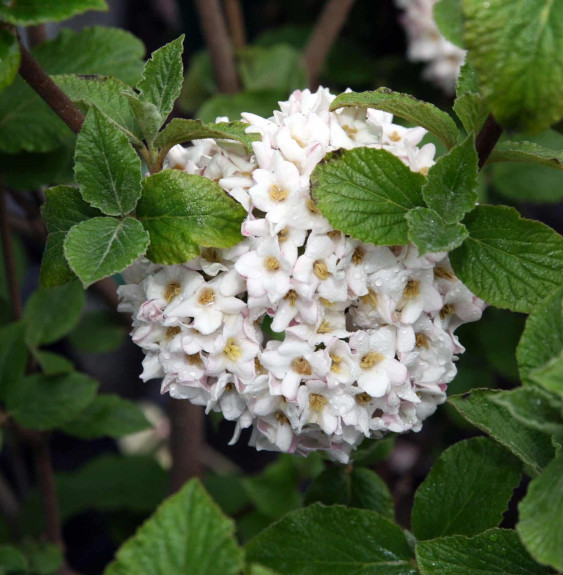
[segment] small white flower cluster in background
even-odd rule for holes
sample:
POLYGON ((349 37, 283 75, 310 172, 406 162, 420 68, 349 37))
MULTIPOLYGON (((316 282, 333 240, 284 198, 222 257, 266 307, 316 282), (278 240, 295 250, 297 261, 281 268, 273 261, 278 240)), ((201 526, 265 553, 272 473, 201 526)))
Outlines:
POLYGON ((398 8, 404 10, 401 18, 401 22, 406 31, 408 43, 407 54, 409 59, 413 61, 420 61, 428 63, 424 71, 424 77, 434 82, 448 93, 455 93, 455 86, 460 69, 465 60, 466 52, 443 37, 434 19, 433 13, 434 5, 440 0, 395 0, 398 8))
POLYGON ((446 399, 446 387, 456 374, 455 355, 464 351, 453 332, 460 324, 480 318, 484 305, 455 276, 445 253, 419 256, 414 246, 382 247, 363 243, 334 230, 310 200, 310 175, 317 164, 331 151, 365 146, 390 151, 414 171, 426 174, 433 163, 434 145, 418 146, 426 130, 395 125, 390 114, 375 110, 351 109, 329 112, 332 95, 323 87, 315 93, 296 91, 270 119, 243 113, 249 132, 261 135, 249 156, 241 144, 203 140, 186 149, 178 146, 170 152, 166 166, 213 179, 249 212, 242 226, 243 241, 230 250, 202 249, 201 256, 182 265, 158 266, 143 259, 125 274, 130 284, 120 287, 121 310, 133 313, 133 340, 146 351, 142 380, 163 377, 162 391, 222 413, 227 420, 236 421, 235 442, 242 429, 252 427, 251 444, 260 449, 302 453, 321 450, 343 463, 364 437, 379 437, 385 432, 420 431, 422 421, 446 399))

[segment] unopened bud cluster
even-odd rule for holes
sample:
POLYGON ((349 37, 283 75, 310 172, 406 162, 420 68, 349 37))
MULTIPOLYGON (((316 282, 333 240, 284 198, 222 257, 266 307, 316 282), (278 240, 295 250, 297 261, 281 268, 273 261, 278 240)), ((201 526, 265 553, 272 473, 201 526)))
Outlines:
POLYGON ((242 225, 243 242, 228 250, 202 249, 201 256, 182 265, 160 266, 141 260, 125 275, 130 284, 120 287, 121 309, 133 313, 133 339, 145 352, 143 379, 162 378, 162 391, 215 411, 236 422, 235 442, 243 429, 252 427, 251 444, 260 449, 302 453, 321 450, 343 463, 364 437, 380 437, 386 432, 419 431, 423 422, 446 398, 446 387, 456 374, 455 356, 464 351, 453 332, 462 323, 479 319, 484 305, 454 275, 446 253, 419 255, 414 245, 385 247, 362 243, 332 228, 313 203, 310 193, 310 173, 329 151, 359 147, 387 149, 413 170, 425 174, 433 164, 434 145, 418 146, 426 132, 420 127, 409 129, 393 124, 391 115, 377 110, 351 109, 329 112, 332 95, 322 87, 315 93, 296 91, 269 120, 243 113, 248 132, 260 134, 250 156, 239 143, 202 140, 188 148, 176 147, 168 154, 168 167, 211 178, 243 205, 249 214, 242 225))

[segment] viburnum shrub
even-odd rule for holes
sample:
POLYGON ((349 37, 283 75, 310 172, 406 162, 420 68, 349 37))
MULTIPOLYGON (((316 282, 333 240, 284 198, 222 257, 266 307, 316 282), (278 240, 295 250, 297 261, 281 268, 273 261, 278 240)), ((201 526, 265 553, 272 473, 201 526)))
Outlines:
MULTIPOLYGON (((334 78, 363 77, 349 45, 334 45, 335 54, 347 62, 342 71, 327 54, 354 2, 329 0, 305 45, 297 29, 265 32, 247 46, 239 2, 225 1, 229 32, 218 0, 195 0, 208 50, 194 55, 184 78, 183 35, 154 52, 145 63, 142 42, 122 30, 95 27, 45 40, 42 26, 91 9, 107 9, 105 0, 0 1, 0 216, 4 265, 0 281, 0 423, 7 442, 0 466, 0 573, 67 574, 78 553, 63 525, 88 511, 104 512, 90 526, 108 522, 100 539, 113 537, 119 548, 105 575, 178 575, 495 574, 543 575, 563 571, 563 237, 538 219, 523 218, 517 208, 537 216, 528 204, 563 200, 563 0, 396 0, 409 42, 408 58, 429 63, 423 75, 441 87, 437 105, 385 87, 355 92, 334 78), (83 353, 103 353, 119 347, 127 330, 144 353, 141 376, 148 396, 157 385, 170 396, 170 420, 154 402, 138 405, 115 394, 97 392, 98 382, 74 368, 83 353), (243 435, 256 450, 283 452, 259 474, 246 475, 229 459, 236 450, 224 444, 220 454, 203 442, 202 409, 215 424, 226 418, 234 444, 243 435), (75 470, 54 472, 49 449, 52 431, 56 442, 114 437, 116 447, 75 470), (17 232, 44 246, 38 288, 21 304, 24 258, 17 232), (83 309, 90 287, 112 304, 114 310, 83 309), (36 491, 29 487, 27 459, 33 457, 36 491), (196 111, 194 119, 181 118, 181 110, 196 111), (24 28, 33 48, 22 44, 24 28)), ((107 371, 132 362, 119 353, 107 371)))

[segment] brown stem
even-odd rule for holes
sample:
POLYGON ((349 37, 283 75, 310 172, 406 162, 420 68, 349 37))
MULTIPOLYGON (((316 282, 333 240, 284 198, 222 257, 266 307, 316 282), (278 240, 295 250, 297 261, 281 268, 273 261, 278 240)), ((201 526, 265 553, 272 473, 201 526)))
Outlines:
POLYGON ((246 44, 246 34, 244 18, 240 0, 224 0, 225 11, 228 23, 229 29, 235 49, 242 49, 246 44))
POLYGON ((201 25, 205 40, 210 53, 220 92, 227 93, 235 93, 239 91, 240 87, 235 62, 234 56, 220 4, 218 0, 195 0, 196 8, 198 12, 201 25))
POLYGON ((326 59, 334 43, 338 37, 344 25, 355 0, 327 0, 324 7, 305 48, 304 60, 309 73, 310 83, 311 88, 316 89, 318 86, 319 77, 321 73, 326 59))
POLYGON ((46 26, 43 23, 42 25, 30 26, 26 29, 26 33, 29 46, 32 48, 37 46, 41 44, 47 40, 46 26))
POLYGON ((479 160, 478 166, 480 170, 484 166, 502 134, 503 128, 497 123, 492 114, 489 114, 481 130, 476 138, 475 144, 479 160))
POLYGON ((22 77, 67 125, 74 133, 79 134, 85 119, 84 115, 73 103, 64 92, 60 89, 39 64, 20 42, 21 58, 21 62, 19 72, 22 77))

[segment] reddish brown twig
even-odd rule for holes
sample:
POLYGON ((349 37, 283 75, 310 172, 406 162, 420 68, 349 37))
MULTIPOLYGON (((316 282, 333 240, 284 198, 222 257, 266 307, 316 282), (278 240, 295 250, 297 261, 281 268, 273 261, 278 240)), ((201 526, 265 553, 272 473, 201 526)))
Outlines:
POLYGON ((233 43, 235 49, 242 49, 246 44, 246 32, 244 18, 240 0, 224 0, 225 9, 229 30, 233 43))
POLYGON ((26 33, 29 46, 32 48, 41 44, 47 40, 46 28, 45 24, 40 24, 42 25, 30 26, 26 29, 26 33))
POLYGON ((479 170, 484 166, 502 134, 503 128, 497 123, 492 114, 489 114, 481 130, 477 136, 475 143, 477 152, 479 159, 479 170))
POLYGON ((233 52, 219 0, 195 0, 195 4, 198 12, 202 30, 210 53, 218 85, 220 91, 226 93, 235 93, 239 91, 240 86, 233 52))
POLYGON ((354 4, 354 0, 328 0, 324 7, 305 48, 304 60, 309 73, 309 79, 311 88, 316 88, 318 85, 319 77, 327 57, 334 43, 338 37, 354 4))

